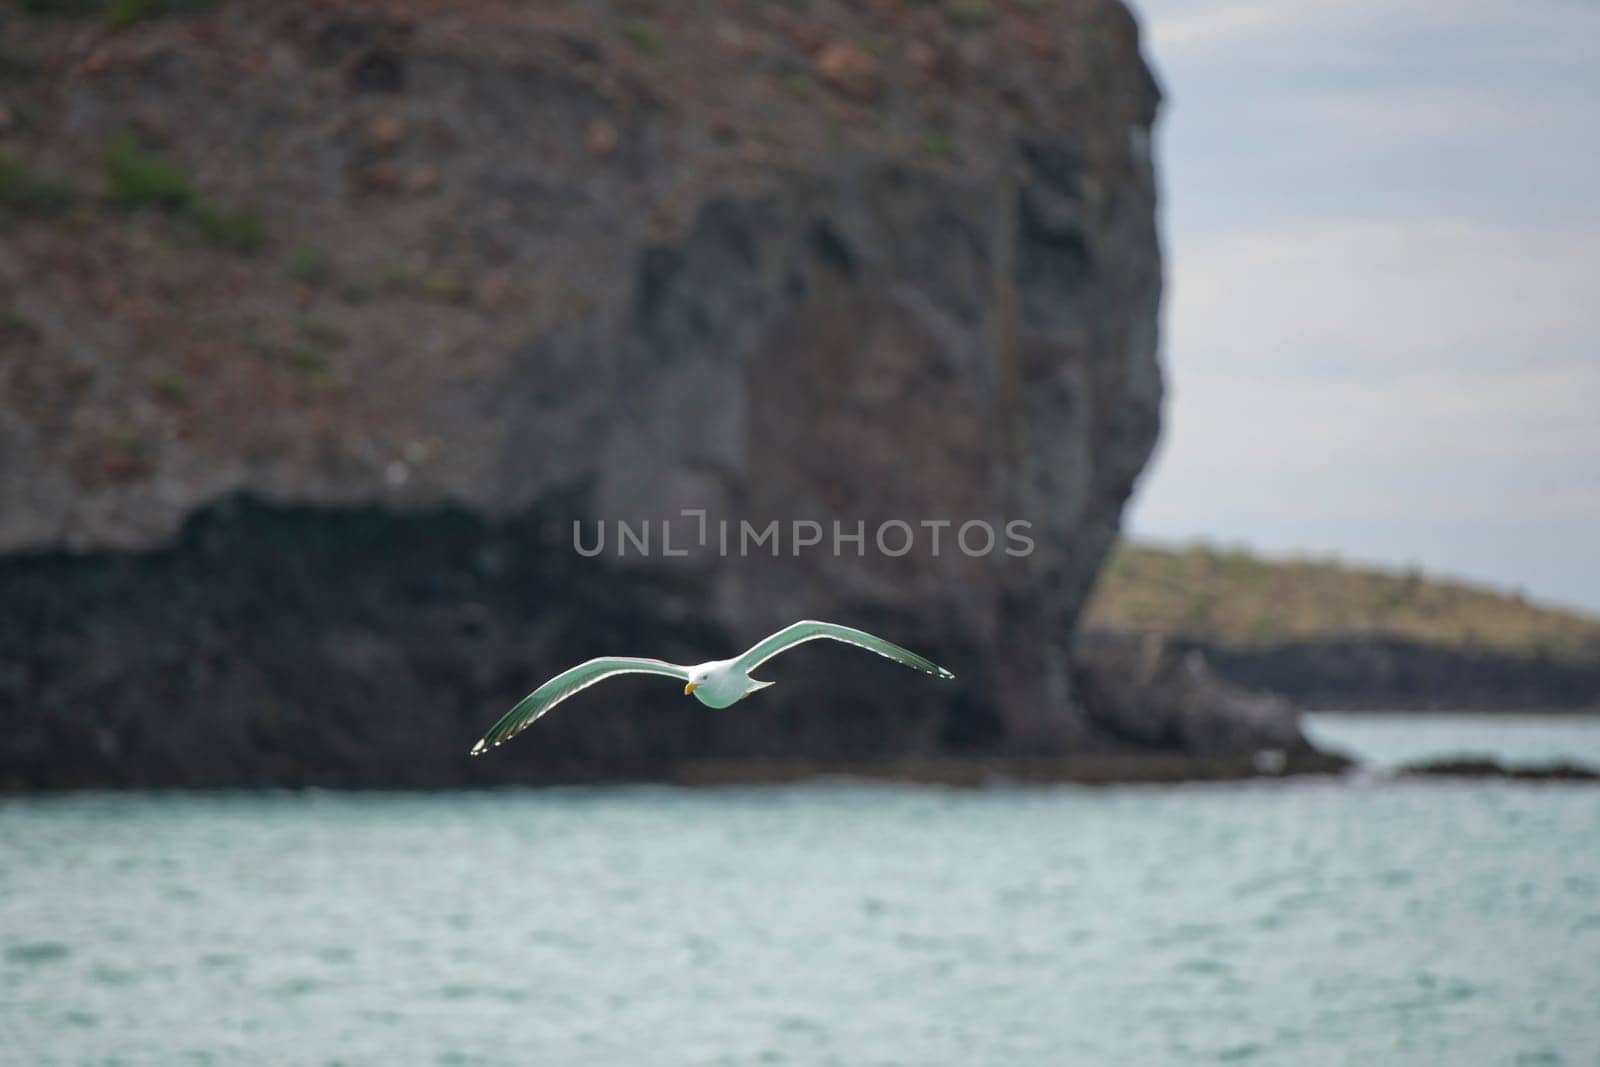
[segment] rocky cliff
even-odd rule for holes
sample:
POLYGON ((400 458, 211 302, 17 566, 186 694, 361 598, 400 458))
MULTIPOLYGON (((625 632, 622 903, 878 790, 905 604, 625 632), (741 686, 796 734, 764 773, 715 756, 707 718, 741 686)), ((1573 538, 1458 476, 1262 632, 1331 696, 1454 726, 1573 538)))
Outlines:
MULTIPOLYGON (((1114 0, 1053 4, 306 3, 230 4, 126 25, 5 10, 0 328, 0 777, 10 784, 417 783, 663 775, 691 760, 796 757, 834 766, 915 754, 1092 752, 1130 747, 1088 696, 1067 638, 1158 431, 1157 309, 1161 282, 1149 133, 1159 99, 1128 12, 1114 0), (465 760, 472 737, 523 691, 568 662, 616 650, 691 661, 724 654, 801 615, 851 620, 948 662, 960 683, 940 688, 871 658, 813 646, 770 665, 779 685, 734 714, 715 715, 646 681, 617 682, 493 759, 465 760), (722 520, 783 538, 721 553, 715 534, 722 520), (1020 520, 1032 551, 965 551, 1020 520), (578 551, 573 524, 612 539, 598 556, 578 551), (835 522, 866 541, 830 544, 835 522)), ((1183 749, 1302 745, 1287 712, 1261 727, 1133 741, 1183 749)))

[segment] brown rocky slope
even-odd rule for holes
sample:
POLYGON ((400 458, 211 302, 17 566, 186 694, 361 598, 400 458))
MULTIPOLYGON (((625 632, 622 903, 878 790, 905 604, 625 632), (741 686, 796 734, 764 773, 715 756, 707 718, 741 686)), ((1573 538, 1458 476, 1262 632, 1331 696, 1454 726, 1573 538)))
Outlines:
POLYGON ((1156 313, 1161 289, 1149 134, 1158 100, 1128 12, 1113 0, 1049 4, 306 3, 232 4, 123 27, 5 10, 8 202, 0 208, 0 553, 0 779, 11 786, 247 783, 418 784, 671 775, 698 761, 792 759, 845 767, 913 756, 1306 751, 1288 708, 1210 699, 1211 729, 1120 729, 1131 681, 1072 658, 1069 635, 1159 428, 1156 313), (770 666, 781 684, 732 714, 715 715, 647 681, 612 683, 493 759, 467 761, 466 746, 509 701, 569 661, 616 650, 690 661, 723 655, 802 615, 856 622, 948 662, 960 680, 944 688, 845 649, 808 648, 770 666), (688 507, 737 523, 864 523, 867 547, 722 557, 713 550, 586 558, 574 550, 571 524, 673 519, 688 507), (1032 554, 933 552, 922 521, 1030 522, 1032 554), (905 556, 879 551, 871 532, 896 519, 920 535, 905 556))

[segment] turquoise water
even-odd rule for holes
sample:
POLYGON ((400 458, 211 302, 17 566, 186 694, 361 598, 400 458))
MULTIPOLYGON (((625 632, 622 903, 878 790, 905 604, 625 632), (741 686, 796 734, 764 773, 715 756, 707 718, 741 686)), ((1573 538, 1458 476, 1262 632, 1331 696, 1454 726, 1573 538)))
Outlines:
POLYGON ((47 1064, 1367 1064, 1595 1064, 1600 1056, 1600 789, 1573 785, 1318 780, 1222 786, 957 790, 836 784, 760 789, 627 788, 436 794, 104 795, 0 802, 0 1063, 47 1064))

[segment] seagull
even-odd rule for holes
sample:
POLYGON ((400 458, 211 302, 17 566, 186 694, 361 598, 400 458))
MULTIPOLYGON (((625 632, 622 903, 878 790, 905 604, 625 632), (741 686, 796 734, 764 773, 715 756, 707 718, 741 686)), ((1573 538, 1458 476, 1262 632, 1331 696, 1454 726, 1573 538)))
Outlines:
POLYGON ((775 656, 805 642, 826 638, 861 647, 927 674, 952 680, 953 673, 906 649, 861 630, 827 622, 802 620, 774 633, 734 658, 686 666, 655 659, 628 657, 603 657, 592 659, 564 671, 534 690, 497 721, 471 750, 471 755, 479 755, 519 734, 561 701, 609 677, 630 673, 665 675, 684 682, 684 695, 692 695, 706 706, 720 710, 774 683, 751 678, 748 673, 775 656))

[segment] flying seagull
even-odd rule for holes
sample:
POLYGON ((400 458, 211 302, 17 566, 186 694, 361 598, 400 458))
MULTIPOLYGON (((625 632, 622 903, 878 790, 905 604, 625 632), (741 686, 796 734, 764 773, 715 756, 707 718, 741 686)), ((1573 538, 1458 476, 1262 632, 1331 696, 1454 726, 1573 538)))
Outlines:
POLYGON ((904 648, 860 630, 826 622, 803 619, 771 635, 735 658, 685 666, 654 659, 626 657, 601 657, 584 662, 561 673, 534 690, 495 723, 470 751, 477 756, 517 735, 566 698, 609 677, 629 673, 665 675, 685 682, 684 693, 718 710, 774 683, 752 679, 748 673, 785 650, 809 641, 826 638, 862 647, 892 660, 936 677, 952 679, 953 673, 904 648))

